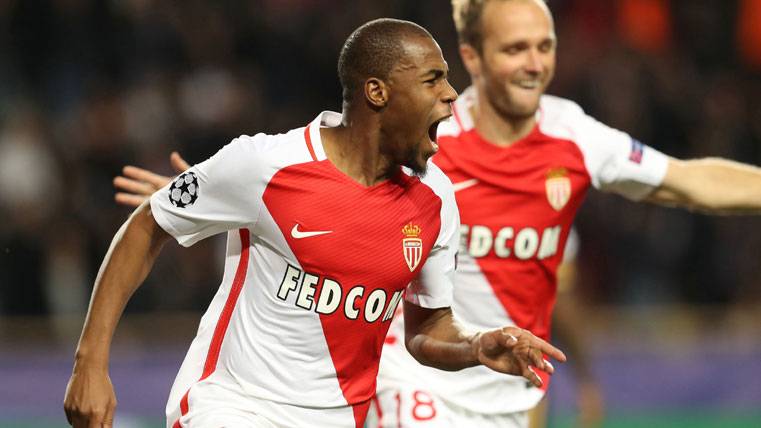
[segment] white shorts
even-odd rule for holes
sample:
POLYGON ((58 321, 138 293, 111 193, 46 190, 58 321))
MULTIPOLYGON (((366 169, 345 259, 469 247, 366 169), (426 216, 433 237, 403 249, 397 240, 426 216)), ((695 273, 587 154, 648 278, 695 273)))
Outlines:
POLYGON ((207 412, 195 412, 187 418, 182 419, 182 427, 203 428, 275 428, 277 427, 264 418, 257 415, 230 408, 218 408, 211 409, 207 412))
POLYGON ((193 385, 190 389, 184 414, 180 416, 183 407, 180 400, 172 400, 172 405, 167 407, 167 428, 258 428, 347 427, 355 428, 356 424, 352 408, 347 406, 336 408, 321 408, 301 406, 262 399, 247 395, 236 386, 218 381, 228 381, 218 374, 193 385), (179 424, 175 423, 179 418, 179 424))
POLYGON ((401 386, 393 388, 387 388, 377 394, 370 408, 365 426, 367 428, 451 428, 468 427, 491 428, 528 428, 528 415, 527 411, 503 414, 481 414, 472 412, 464 408, 442 400, 432 392, 413 387, 401 386))
POLYGON ((177 425, 177 417, 180 413, 178 408, 167 418, 167 427, 198 428, 276 428, 276 426, 266 418, 253 411, 250 407, 251 401, 245 399, 225 388, 211 383, 205 383, 200 387, 196 386, 191 391, 189 398, 189 411, 180 417, 177 425))

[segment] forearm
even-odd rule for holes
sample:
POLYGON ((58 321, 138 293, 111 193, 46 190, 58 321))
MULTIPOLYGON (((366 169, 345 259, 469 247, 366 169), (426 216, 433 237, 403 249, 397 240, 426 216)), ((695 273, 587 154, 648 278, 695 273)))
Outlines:
POLYGON ((473 341, 477 335, 468 332, 455 320, 450 309, 443 309, 431 310, 420 308, 411 308, 412 305, 405 303, 405 326, 417 326, 417 329, 407 329, 406 338, 407 349, 414 358, 423 365, 434 367, 443 370, 454 371, 479 364, 478 360, 473 351, 473 341))
POLYGON ((742 214, 761 213, 761 168, 729 160, 717 158, 706 158, 686 161, 671 159, 667 173, 662 186, 654 191, 649 199, 656 203, 681 205, 695 210, 717 214, 742 214))
POLYGON ((497 372, 522 376, 538 387, 543 386, 543 381, 531 367, 535 367, 550 374, 554 372, 552 365, 543 359, 543 353, 562 362, 567 359, 561 351, 527 331, 514 326, 506 326, 501 328, 470 334, 455 321, 450 308, 426 309, 405 301, 404 307, 405 327, 405 339, 408 351, 422 364, 440 369, 453 371, 478 365, 483 365, 497 372))
POLYGON ((153 220, 148 203, 140 207, 120 229, 115 236, 100 268, 95 283, 83 330, 76 353, 76 363, 87 362, 88 365, 105 368, 108 364, 111 340, 118 321, 128 300, 148 274, 163 244, 169 237, 153 220))

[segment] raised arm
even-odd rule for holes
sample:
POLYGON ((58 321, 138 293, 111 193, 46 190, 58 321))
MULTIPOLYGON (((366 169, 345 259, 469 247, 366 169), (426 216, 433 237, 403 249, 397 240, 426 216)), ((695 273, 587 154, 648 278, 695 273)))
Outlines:
POLYGON ((111 426, 116 405, 115 395, 108 374, 111 340, 118 321, 128 300, 149 273, 158 254, 169 236, 154 220, 149 203, 144 202, 131 216, 120 229, 114 238, 98 273, 81 337, 76 352, 73 372, 67 387, 64 403, 67 419, 74 427, 111 426))
POLYGON ((761 168, 721 158, 708 158, 692 160, 680 160, 669 157, 667 171, 662 184, 649 195, 648 200, 659 204, 680 206, 695 210, 717 214, 761 214, 761 168))
POLYGON ((534 367, 551 374, 555 371, 553 366, 543 358, 543 353, 564 363, 566 357, 561 351, 527 331, 513 326, 494 330, 475 332, 467 332, 455 319, 450 308, 426 309, 405 300, 404 305, 405 333, 405 343, 410 354, 421 364, 444 370, 453 371, 482 364, 493 370, 507 374, 523 376, 538 387, 542 385, 542 379, 531 369, 534 367))

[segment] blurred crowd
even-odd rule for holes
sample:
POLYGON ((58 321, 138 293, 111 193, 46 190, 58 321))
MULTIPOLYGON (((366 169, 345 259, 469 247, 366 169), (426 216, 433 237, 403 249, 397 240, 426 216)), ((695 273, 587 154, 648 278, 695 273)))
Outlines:
MULTIPOLYGON (((203 160, 237 135, 281 131, 304 125, 323 109, 340 110, 340 89, 335 70, 339 47, 351 31, 364 21, 383 16, 410 19, 428 28, 442 45, 455 88, 463 90, 469 81, 460 63, 450 6, 447 0, 261 0, 257 1, 65 0, 0 0, 0 315, 82 314, 85 310, 95 274, 114 234, 131 210, 114 204, 112 180, 129 163, 171 174, 167 156, 175 149, 193 163, 203 160)), ((559 37, 558 72, 550 93, 575 99, 591 115, 667 153, 682 158, 715 155, 761 165, 761 0, 550 0, 559 37)), ((577 223, 582 242, 580 292, 591 304, 678 304, 731 306, 761 303, 761 219, 753 217, 715 218, 629 202, 617 196, 590 194, 577 223)), ((204 309, 221 278, 222 239, 210 239, 186 250, 170 242, 154 271, 127 308, 131 311, 204 309)))

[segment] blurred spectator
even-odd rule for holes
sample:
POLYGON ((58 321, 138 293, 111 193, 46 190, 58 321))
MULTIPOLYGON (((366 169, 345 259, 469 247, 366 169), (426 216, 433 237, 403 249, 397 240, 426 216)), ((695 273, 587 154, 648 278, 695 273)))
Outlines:
MULTIPOLYGON (((308 0, 200 1, 129 0, 116 2, 79 0, 0 1, 0 257, 0 310, 2 314, 57 314, 81 311, 109 238, 128 213, 114 204, 110 181, 125 163, 136 163, 167 174, 166 154, 179 149, 192 163, 202 160, 239 133, 275 132, 305 123, 319 107, 340 108, 334 62, 339 44, 356 24, 379 16, 407 17, 426 25, 440 42, 450 65, 452 81, 460 90, 465 82, 448 5, 439 1, 308 0)), ((720 155, 755 164, 761 163, 761 86, 757 79, 760 62, 759 1, 741 0, 737 2, 644 0, 551 0, 561 44, 558 74, 551 92, 577 100, 590 113, 663 151, 681 157, 720 155)), ((635 206, 615 198, 592 195, 578 222, 586 244, 580 259, 582 277, 580 293, 596 304, 692 303, 733 304, 740 299, 759 299, 759 267, 749 258, 732 257, 738 250, 757 255, 761 238, 746 232, 759 227, 759 219, 726 220, 694 216, 648 206, 635 206)), ((213 241, 190 250, 170 249, 171 255, 186 262, 159 266, 127 310, 203 308, 218 281, 219 261, 213 258, 213 241)))
POLYGON ((619 8, 618 24, 622 39, 636 49, 656 54, 665 52, 671 45, 672 23, 668 1, 664 0, 620 0, 619 8))
POLYGON ((747 66, 753 68, 756 72, 761 71, 761 24, 761 2, 754 0, 740 0, 737 24, 737 39, 739 51, 743 60, 747 66))
MULTIPOLYGON (((200 162, 237 135, 280 131, 304 124, 321 108, 340 109, 339 86, 335 73, 339 46, 360 22, 383 16, 411 19, 427 27, 439 42, 450 67, 450 80, 456 89, 463 89, 469 79, 462 66, 448 2, 439 0, 185 0, 0 0, 0 332, 27 338, 26 316, 33 316, 45 331, 35 333, 48 344, 60 343, 69 352, 81 326, 92 284, 109 241, 130 211, 113 203, 111 180, 125 164, 137 164, 170 176, 167 153, 178 149, 190 162, 200 162)), ((554 13, 560 43, 557 75, 549 92, 578 101, 587 112, 665 152, 682 158, 715 155, 761 165, 761 0, 547 0, 554 13)), ((577 263, 580 278, 574 292, 586 316, 607 321, 604 305, 648 323, 655 304, 673 307, 707 308, 700 317, 682 319, 679 330, 652 324, 650 334, 619 329, 595 344, 635 335, 649 340, 666 330, 685 340, 721 330, 713 352, 697 345, 688 355, 715 362, 714 352, 727 352, 723 340, 737 333, 740 319, 755 338, 761 292, 761 251, 761 220, 755 217, 725 219, 691 214, 627 201, 593 191, 576 222, 584 242, 577 263)), ((187 249, 171 242, 126 310, 132 312, 198 311, 207 306, 221 278, 223 238, 212 238, 187 249)), ((755 397, 752 382, 727 385, 739 397, 755 397)), ((594 389, 591 394, 571 394, 595 417, 594 389)), ((136 331, 122 330, 122 339, 141 341, 136 331)), ((713 379, 685 364, 693 379, 713 379)), ((608 387, 605 399, 612 404, 620 390, 608 387)), ((620 376, 618 358, 610 358, 610 372, 620 376)), ((720 397, 713 384, 702 393, 720 397)), ((19 374, 25 386, 35 375, 19 374)), ((657 349, 671 350, 673 344, 658 344, 657 349)), ((691 359, 680 355, 676 365, 691 359)))
POLYGON ((2 253, 0 260, 0 306, 4 312, 11 314, 47 314, 48 308, 43 289, 45 260, 47 248, 45 244, 49 233, 48 224, 53 220, 63 196, 64 186, 55 154, 51 148, 41 117, 31 106, 19 103, 18 110, 11 114, 0 129, 0 246, 2 253))

